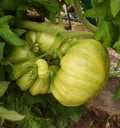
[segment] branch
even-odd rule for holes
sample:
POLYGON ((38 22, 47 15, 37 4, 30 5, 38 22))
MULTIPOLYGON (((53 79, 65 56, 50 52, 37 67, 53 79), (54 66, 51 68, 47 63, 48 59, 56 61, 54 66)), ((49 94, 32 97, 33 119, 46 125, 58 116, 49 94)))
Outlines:
POLYGON ((97 29, 97 27, 89 22, 83 15, 82 8, 81 10, 81 5, 79 0, 73 0, 73 5, 75 9, 76 13, 78 16, 80 20, 87 29, 94 33, 96 33, 97 29))

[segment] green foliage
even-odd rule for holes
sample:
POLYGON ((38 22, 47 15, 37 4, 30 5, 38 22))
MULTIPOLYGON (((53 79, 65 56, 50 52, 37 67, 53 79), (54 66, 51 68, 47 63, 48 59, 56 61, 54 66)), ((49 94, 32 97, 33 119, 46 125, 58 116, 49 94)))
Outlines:
POLYGON ((111 70, 109 72, 109 78, 114 78, 118 76, 119 74, 117 71, 111 70))
POLYGON ((18 121, 23 119, 24 117, 25 116, 21 115, 15 111, 11 110, 8 110, 0 106, 0 117, 7 120, 14 121, 18 121))
MULTIPOLYGON (((119 100, 120 98, 120 83, 118 86, 117 84, 117 87, 116 91, 114 95, 114 99, 117 100, 119 100)), ((120 73, 115 71, 111 71, 110 74, 110 78, 117 77, 119 74, 120 76, 120 73)), ((117 65, 116 70, 120 68, 120 61, 119 59, 117 65)))
POLYGON ((84 15, 87 17, 96 18, 96 17, 103 18, 108 20, 108 19, 112 18, 111 10, 109 4, 109 0, 107 0, 103 2, 94 1, 93 4, 94 5, 93 8, 86 10, 84 15))
MULTIPOLYGON (((26 116, 25 119, 19 122, 19 126, 23 128, 29 128, 27 127, 32 128, 48 128, 46 127, 51 128, 56 128, 51 124, 51 120, 50 119, 46 119, 39 116, 33 115, 33 113, 29 111, 29 108, 27 107, 25 107, 24 110, 23 110, 26 116)), ((38 110, 37 106, 36 109, 38 110)))
MULTIPOLYGON (((20 92, 14 83, 13 82, 12 87, 9 86, 8 93, 7 93, 2 97, 1 98, 1 103, 3 107, 6 106, 6 108, 10 110, 14 110, 21 114, 21 115, 25 115, 24 119, 23 119, 20 121, 18 121, 18 126, 24 128, 48 128, 66 128, 69 122, 70 124, 71 120, 73 122, 77 122, 79 121, 81 117, 86 111, 87 110, 85 105, 82 105, 78 107, 67 107, 63 106, 56 101, 51 94, 45 95, 38 95, 33 97, 29 92, 20 92)), ((13 119, 15 115, 13 115, 13 119)))
MULTIPOLYGON (((5 41, 10 44, 15 45, 23 45, 24 44, 23 40, 18 37, 11 29, 9 25, 8 25, 10 21, 13 17, 8 15, 4 16, 3 15, 0 19, 0 37, 5 41)), ((2 47, 1 45, 0 47, 2 47)))
POLYGON ((5 42, 0 42, 0 61, 3 57, 3 53, 5 44, 5 42))
POLYGON ((15 1, 17 0, 2 0, 2 3, 1 1, 0 6, 3 10, 12 11, 16 10, 17 6, 18 7, 22 4, 23 0, 22 1, 20 0, 15 1), (14 3, 14 4, 13 5, 13 3, 14 3))
POLYGON ((52 0, 48 1, 42 0, 28 0, 26 1, 29 6, 29 8, 35 8, 35 9, 38 13, 43 14, 54 23, 56 23, 56 14, 57 14, 62 10, 62 6, 61 6, 59 1, 57 0, 52 0))
POLYGON ((59 1, 60 0, 52 0, 48 1, 42 0, 16 0, 18 1, 14 0, 2 0, 2 2, 0 4, 1 11, 1 15, 14 15, 16 19, 16 24, 19 25, 21 20, 24 19, 26 19, 26 13, 27 9, 33 10, 37 11, 40 15, 43 15, 49 19, 54 23, 56 23, 56 15, 61 13, 59 12, 63 9, 59 1))
POLYGON ((117 64, 117 68, 120 68, 120 59, 119 59, 117 64))
POLYGON ((98 27, 98 31, 96 33, 95 38, 98 40, 102 40, 105 47, 112 47, 115 42, 117 38, 117 32, 116 28, 112 22, 103 20, 101 19, 99 22, 98 27))
POLYGON ((119 85, 115 93, 114 98, 116 100, 120 99, 120 85, 119 85))
POLYGON ((119 48, 119 44, 117 40, 118 40, 119 36, 119 31, 120 25, 119 27, 120 23, 119 21, 120 17, 119 15, 120 11, 120 7, 119 9, 120 1, 118 0, 99 0, 101 1, 92 0, 92 6, 94 6, 90 9, 86 10, 84 16, 93 18, 97 18, 98 26, 98 27, 95 37, 98 41, 99 40, 103 41, 104 46, 107 47, 111 47, 117 49, 118 52, 119 50, 118 51, 119 48), (115 43, 115 47, 114 45, 115 43))
POLYGON ((3 24, 1 28, 0 26, 0 36, 8 43, 14 45, 18 45, 16 46, 20 45, 23 45, 24 43, 25 42, 21 39, 13 32, 11 30, 7 24, 4 24, 4 26, 3 24))
POLYGON ((120 39, 118 40, 114 43, 113 49, 114 48, 120 55, 120 39))
POLYGON ((120 6, 119 8, 120 4, 120 0, 111 0, 110 7, 111 7, 111 11, 114 18, 120 11, 120 6))
POLYGON ((119 31, 120 29, 120 11, 114 19, 113 23, 117 26, 118 26, 119 31))
POLYGON ((64 0, 65 2, 68 6, 71 5, 72 5, 72 0, 64 0))
POLYGON ((4 81, 0 81, 0 97, 4 95, 4 94, 8 88, 8 86, 10 83, 11 82, 4 81))

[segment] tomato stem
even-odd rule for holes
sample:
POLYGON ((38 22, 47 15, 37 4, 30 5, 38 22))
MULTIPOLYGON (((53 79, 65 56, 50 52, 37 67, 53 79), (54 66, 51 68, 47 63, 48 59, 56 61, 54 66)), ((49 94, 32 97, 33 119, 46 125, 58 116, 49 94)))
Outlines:
POLYGON ((94 38, 94 34, 92 32, 78 31, 73 31, 69 30, 69 31, 64 29, 63 26, 59 25, 45 23, 41 23, 29 21, 23 21, 22 23, 22 27, 30 30, 43 32, 44 33, 50 34, 54 36, 60 36, 64 38, 65 39, 77 37, 88 38, 94 38))
POLYGON ((55 24, 41 23, 30 21, 22 21, 21 27, 23 27, 23 28, 35 31, 43 32, 49 34, 56 36, 58 33, 58 32, 62 32, 66 31, 63 27, 55 24))
POLYGON ((78 16, 80 20, 87 29, 94 33, 96 33, 97 29, 97 27, 89 22, 84 16, 81 8, 82 8, 79 0, 73 0, 73 5, 77 14, 77 16, 78 16))
POLYGON ((71 38, 94 38, 95 34, 94 36, 94 33, 90 32, 85 31, 87 32, 83 31, 66 31, 68 32, 64 32, 61 36, 63 40, 71 38))

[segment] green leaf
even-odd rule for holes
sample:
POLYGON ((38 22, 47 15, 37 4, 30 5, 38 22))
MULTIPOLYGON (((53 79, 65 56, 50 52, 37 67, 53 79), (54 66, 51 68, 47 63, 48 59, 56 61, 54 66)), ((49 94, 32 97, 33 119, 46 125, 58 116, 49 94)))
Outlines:
POLYGON ((26 32, 26 30, 24 29, 14 29, 14 33, 20 37, 20 36, 26 32))
POLYGON ((12 121, 18 121, 22 120, 25 116, 21 115, 15 111, 11 110, 7 110, 7 109, 1 106, 0 107, 0 118, 1 118, 12 121))
POLYGON ((7 90, 10 83, 11 82, 5 81, 0 81, 0 97, 4 95, 4 94, 7 90))
POLYGON ((48 112, 47 112, 49 116, 49 117, 53 118, 53 120, 57 122, 57 127, 60 128, 66 128, 69 122, 75 122, 77 123, 81 118, 81 117, 86 111, 87 110, 85 105, 83 105, 76 107, 67 107, 60 104, 58 103, 53 103, 55 102, 51 103, 54 105, 47 106, 48 108, 47 107, 48 112))
POLYGON ((116 39, 118 35, 117 36, 117 31, 116 27, 111 23, 113 22, 106 21, 101 19, 99 22, 98 27, 98 29, 96 33, 95 38, 98 40, 102 40, 103 41, 103 45, 106 47, 110 47, 109 46, 111 47, 116 39))
POLYGON ((56 23, 56 14, 60 13, 61 9, 62 11, 62 6, 58 0, 50 0, 48 1, 44 0, 30 0, 29 2, 28 0, 28 5, 30 1, 31 3, 34 7, 35 7, 36 11, 40 13, 41 14, 42 12, 45 16, 46 17, 52 21, 54 23, 56 23))
POLYGON ((120 85, 119 85, 115 93, 114 98, 116 100, 120 99, 120 85))
POLYGON ((100 3, 104 2, 106 0, 91 0, 91 3, 93 7, 99 4, 100 3))
POLYGON ((71 108, 71 113, 70 118, 72 121, 77 123, 81 118, 82 117, 85 112, 86 114, 87 109, 85 105, 84 104, 80 106, 75 108, 71 108))
POLYGON ((23 101, 25 105, 31 105, 29 106, 36 104, 36 103, 40 103, 43 102, 44 99, 43 98, 41 95, 33 96, 28 92, 25 92, 24 95, 25 95, 23 101))
POLYGON ((65 1, 68 6, 72 4, 72 0, 65 0, 65 1))
POLYGON ((0 36, 8 43, 12 45, 18 46, 23 45, 24 45, 24 41, 21 39, 13 32, 11 30, 7 24, 3 24, 5 25, 0 26, 0 36))
POLYGON ((86 17, 95 18, 99 16, 99 12, 98 14, 95 9, 89 9, 85 11, 84 16, 86 17))
MULTIPOLYGON (((62 9, 62 7, 59 1, 57 0, 50 0, 48 3, 47 1, 48 5, 50 6, 47 6, 47 4, 45 5, 49 12, 48 14, 50 14, 46 17, 50 18, 50 20, 54 23, 56 23, 56 14, 60 13, 60 12, 62 9)), ((46 14, 47 16, 47 13, 46 14)))
POLYGON ((111 10, 113 17, 114 17, 119 13, 120 9, 120 0, 111 0, 110 4, 111 10))
POLYGON ((120 30, 120 11, 116 16, 113 21, 113 23, 119 27, 120 30))
POLYGON ((0 10, 0 17, 3 16, 4 16, 4 13, 1 7, 0 10))
POLYGON ((119 59, 117 64, 117 68, 120 68, 120 59, 119 59))
POLYGON ((27 106, 26 108, 25 106, 24 110, 26 117, 25 116, 24 120, 20 121, 19 124, 21 128, 56 128, 51 124, 51 120, 48 118, 44 118, 38 117, 32 114, 27 106))
POLYGON ((100 3, 106 1, 104 0, 97 0, 99 4, 100 3))
POLYGON ((21 3, 24 1, 21 2, 21 0, 16 0, 18 1, 14 0, 3 0, 0 2, 0 6, 3 10, 7 10, 11 11, 16 9, 20 4, 21 3))
POLYGON ((118 76, 119 74, 117 71, 111 70, 109 72, 109 78, 114 78, 118 76))
POLYGON ((109 1, 108 0, 103 2, 98 3, 100 2, 94 4, 94 7, 90 9, 87 9, 84 14, 87 18, 88 17, 95 18, 95 17, 100 19, 100 21, 102 17, 103 18, 106 20, 111 20, 112 18, 111 9, 110 8, 109 1))
POLYGON ((5 44, 4 42, 0 42, 0 61, 3 57, 3 53, 5 44))
POLYGON ((57 124, 57 128, 67 128, 69 121, 67 118, 63 118, 62 116, 58 118, 60 119, 58 120, 56 126, 57 124))
POLYGON ((20 126, 22 126, 22 128, 55 128, 49 121, 49 120, 42 118, 28 117, 30 118, 26 118, 26 119, 23 124, 23 121, 20 126))
POLYGON ((7 22, 12 19, 13 19, 13 16, 9 15, 6 15, 0 18, 0 25, 1 27, 4 23, 5 25, 5 22, 7 22))
POLYGON ((103 25, 104 27, 104 22, 106 21, 101 20, 98 25, 98 29, 96 34, 95 37, 97 40, 102 40, 102 39, 104 35, 105 31, 103 25))
POLYGON ((120 53, 120 40, 117 40, 114 45, 113 47, 116 51, 116 52, 120 53))
POLYGON ((0 81, 4 81, 5 79, 5 74, 4 67, 1 63, 0 66, 0 81))

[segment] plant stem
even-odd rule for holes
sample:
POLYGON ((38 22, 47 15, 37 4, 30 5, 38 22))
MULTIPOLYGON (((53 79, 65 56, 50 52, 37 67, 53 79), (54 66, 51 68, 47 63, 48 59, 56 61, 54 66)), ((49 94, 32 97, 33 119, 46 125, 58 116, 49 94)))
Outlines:
POLYGON ((73 0, 73 5, 78 16, 80 20, 87 29, 94 33, 96 33, 97 29, 97 27, 96 26, 91 24, 83 15, 81 8, 81 5, 79 0, 73 0))
POLYGON ((63 28, 64 26, 62 18, 61 12, 58 12, 58 25, 62 26, 63 28))
POLYGON ((61 36, 63 40, 71 38, 94 38, 95 36, 92 32, 78 31, 69 31, 62 33, 62 36, 61 36))
POLYGON ((53 35, 54 36, 56 36, 59 32, 60 36, 59 34, 60 37, 65 39, 77 37, 86 38, 94 38, 94 34, 91 32, 77 31, 73 31, 69 30, 69 31, 64 29, 61 25, 57 25, 44 23, 40 23, 29 21, 23 21, 22 23, 22 27, 28 29, 35 31, 38 31, 53 35))
POLYGON ((75 38, 80 38, 78 39, 82 38, 80 39, 85 38, 94 38, 94 34, 90 32, 78 31, 67 31, 63 33, 62 32, 60 36, 56 38, 56 39, 52 45, 52 49, 51 49, 47 52, 51 53, 52 51, 52 53, 56 51, 57 49, 58 51, 58 49, 62 43, 64 43, 65 40, 75 38))
POLYGON ((21 27, 31 30, 36 31, 47 33, 55 36, 59 33, 57 32, 61 32, 66 31, 65 29, 58 25, 43 23, 41 23, 29 21, 23 21, 21 25, 21 27))

